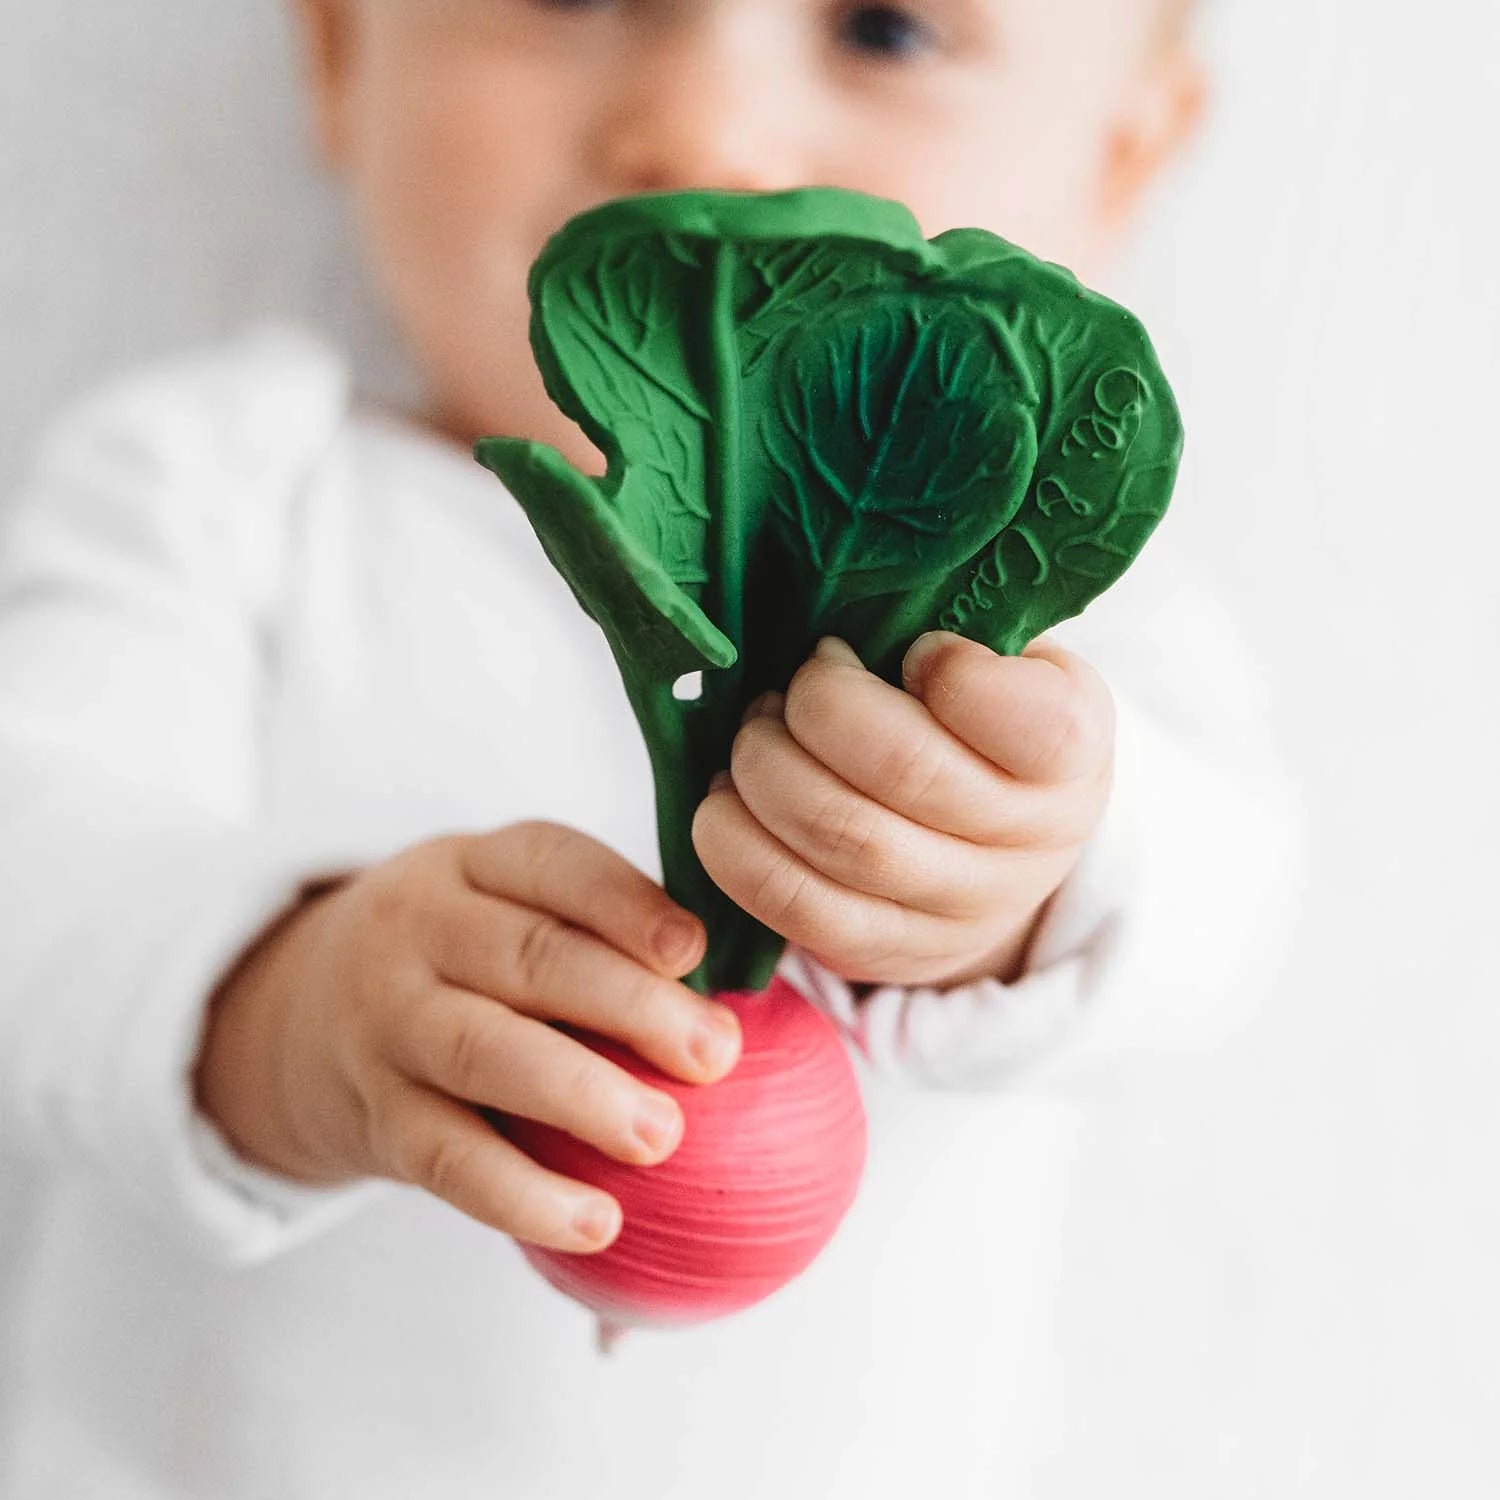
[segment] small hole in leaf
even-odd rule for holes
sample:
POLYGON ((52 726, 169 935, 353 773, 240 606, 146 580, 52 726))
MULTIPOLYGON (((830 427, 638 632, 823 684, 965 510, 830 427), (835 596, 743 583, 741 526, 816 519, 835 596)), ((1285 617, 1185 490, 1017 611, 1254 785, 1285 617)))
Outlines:
POLYGON ((703 690, 703 675, 701 671, 695 671, 682 676, 674 682, 672 690, 675 700, 687 702, 695 702, 701 699, 703 690))

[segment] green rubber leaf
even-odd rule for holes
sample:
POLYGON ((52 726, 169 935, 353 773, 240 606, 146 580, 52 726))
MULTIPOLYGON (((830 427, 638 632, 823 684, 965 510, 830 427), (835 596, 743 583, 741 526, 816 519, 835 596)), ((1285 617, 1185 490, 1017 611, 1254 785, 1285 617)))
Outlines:
POLYGON ((900 300, 877 293, 841 301, 798 327, 776 372, 776 399, 763 414, 759 435, 768 465, 769 494, 788 555, 805 563, 814 629, 831 604, 921 587, 964 562, 1007 521, 1024 499, 1036 456, 1036 428, 1021 376, 991 324, 958 299, 900 300))
POLYGON ((951 629, 1009 654, 1084 607, 1123 573, 1166 511, 1183 443, 1177 408, 1144 330, 1125 309, 1085 289, 1069 274, 980 229, 956 229, 928 241, 904 206, 837 188, 767 194, 700 192, 637 195, 579 214, 550 240, 530 272, 531 343, 549 394, 606 456, 605 477, 589 480, 541 445, 487 438, 476 450, 521 502, 552 560, 609 640, 651 752, 666 889, 709 926, 709 959, 689 981, 701 988, 759 988, 770 978, 782 941, 730 903, 703 871, 691 843, 692 816, 714 773, 725 767, 746 703, 765 689, 784 689, 821 634, 843 635, 871 669, 897 685, 906 647, 926 629, 951 629), (679 701, 673 680, 703 670, 701 696, 679 701))
POLYGON ((708 480, 712 411, 701 389, 701 375, 691 367, 692 349, 667 311, 694 305, 697 271, 671 236, 605 243, 553 244, 544 274, 532 277, 533 337, 547 353, 540 363, 549 394, 607 456, 609 473, 605 489, 624 529, 635 537, 674 581, 696 595, 706 582, 705 539, 710 518, 708 480))
POLYGON ((551 562, 564 577, 584 610, 600 624, 610 642, 628 642, 632 669, 655 680, 671 680, 691 672, 728 666, 736 659, 734 647, 627 528, 619 512, 604 499, 596 482, 578 472, 555 449, 529 441, 487 438, 476 444, 476 457, 505 483, 525 508, 551 562))

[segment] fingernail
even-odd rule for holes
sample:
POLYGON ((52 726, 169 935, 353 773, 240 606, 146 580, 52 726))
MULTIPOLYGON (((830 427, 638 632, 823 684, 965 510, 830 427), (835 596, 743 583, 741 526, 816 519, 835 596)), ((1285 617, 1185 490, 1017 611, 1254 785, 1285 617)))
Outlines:
POLYGON ((611 1238, 615 1231, 620 1217, 618 1208, 611 1199, 589 1198, 576 1212, 572 1221, 573 1230, 590 1244, 600 1244, 611 1238))
POLYGON ((699 1065, 707 1071, 718 1072, 735 1057, 741 1044, 741 1033, 737 1018, 727 1009, 720 1007, 709 1014, 702 1025, 694 1032, 689 1042, 689 1050, 699 1065))
POLYGON ((661 959, 669 963, 675 963, 696 949, 700 929, 696 923, 683 917, 672 916, 663 920, 655 935, 654 947, 661 959))
POLYGON ((731 786, 732 782, 731 774, 727 769, 716 774, 710 782, 709 789, 710 794, 717 792, 731 786))
POLYGON ((741 721, 743 725, 758 717, 779 713, 784 695, 774 691, 769 691, 760 695, 752 701, 745 711, 741 721))
POLYGON ((948 632, 935 631, 925 633, 916 639, 905 654, 902 666, 903 680, 909 687, 920 688, 934 659, 952 637, 948 632))
POLYGON ((833 636, 826 636, 818 640, 814 655, 823 659, 849 665, 863 667, 863 662, 851 646, 840 638, 833 636))
POLYGON ((676 1140, 683 1127, 683 1115, 676 1102, 664 1096, 656 1095, 643 1100, 638 1107, 634 1122, 634 1133, 652 1152, 664 1150, 676 1140))

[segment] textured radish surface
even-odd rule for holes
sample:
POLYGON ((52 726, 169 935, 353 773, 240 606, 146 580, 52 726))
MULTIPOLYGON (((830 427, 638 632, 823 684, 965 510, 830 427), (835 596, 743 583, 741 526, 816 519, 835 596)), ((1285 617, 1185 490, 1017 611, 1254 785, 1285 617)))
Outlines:
POLYGON ((867 1155, 867 1126, 858 1080, 834 1026, 793 987, 778 978, 764 993, 721 993, 714 998, 736 1010, 744 1033, 743 1053, 732 1073, 713 1085, 697 1086, 666 1076, 622 1044, 568 1025, 562 1028, 630 1072, 679 1099, 686 1121, 683 1140, 671 1158, 646 1168, 617 1161, 569 1134, 528 1119, 498 1116, 506 1136, 544 1166, 610 1192, 623 1206, 623 1229, 606 1251, 577 1255, 523 1244, 523 1253, 553 1286, 619 1324, 670 1325, 703 1321, 741 1310, 772 1294, 806 1269, 831 1239, 856 1195, 867 1155))

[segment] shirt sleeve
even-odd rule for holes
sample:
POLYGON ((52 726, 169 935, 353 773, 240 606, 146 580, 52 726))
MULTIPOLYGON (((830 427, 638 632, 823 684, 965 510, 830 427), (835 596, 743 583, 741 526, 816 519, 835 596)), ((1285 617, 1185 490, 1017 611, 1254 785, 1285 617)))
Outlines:
POLYGON ((77 1174, 221 1264, 262 1259, 336 1221, 381 1183, 312 1189, 243 1163, 194 1104, 191 1075, 210 994, 241 952, 313 883, 341 876, 359 864, 358 850, 309 849, 262 817, 262 719, 273 644, 268 624, 282 514, 297 480, 334 427, 345 398, 341 363, 314 341, 271 327, 243 336, 240 343, 117 382, 70 411, 44 434, 30 476, 0 515, 0 905, 0 1129, 8 1150, 77 1174))
POLYGON ((1076 867, 1045 908, 1020 977, 1010 984, 988 978, 949 988, 885 985, 858 996, 848 983, 801 949, 788 948, 779 971, 827 1015, 876 1070, 928 1088, 981 1091, 1023 1083, 1067 1088, 1131 1056, 1187 1056, 1220 1046, 1250 1019, 1285 961, 1306 872, 1305 814, 1300 789, 1273 740, 1271 695, 1262 669, 1233 618, 1178 553, 1154 540, 1126 577, 1082 616, 1051 631, 1050 638, 1089 661, 1109 682, 1116 705, 1115 770, 1106 812, 1076 867))

